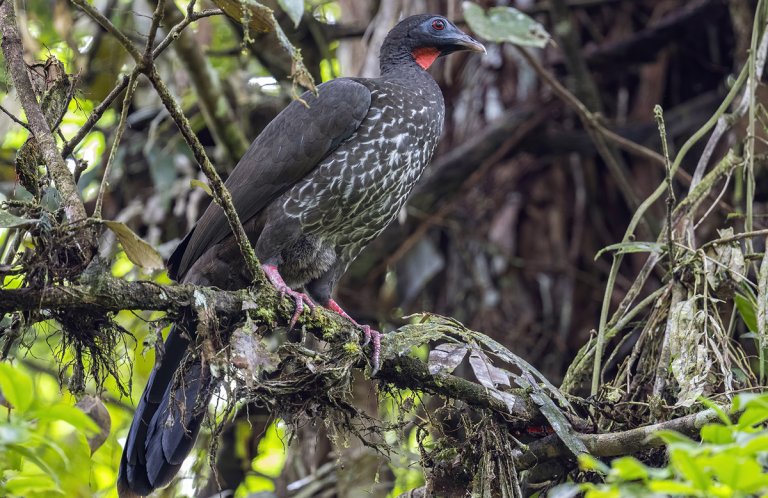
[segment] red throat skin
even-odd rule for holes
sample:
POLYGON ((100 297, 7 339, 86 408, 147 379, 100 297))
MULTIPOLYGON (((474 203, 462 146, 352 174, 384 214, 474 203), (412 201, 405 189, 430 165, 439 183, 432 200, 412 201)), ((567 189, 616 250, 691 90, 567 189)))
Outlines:
POLYGON ((434 62, 440 54, 439 50, 433 47, 421 47, 413 50, 412 53, 415 61, 425 70, 429 68, 434 62))

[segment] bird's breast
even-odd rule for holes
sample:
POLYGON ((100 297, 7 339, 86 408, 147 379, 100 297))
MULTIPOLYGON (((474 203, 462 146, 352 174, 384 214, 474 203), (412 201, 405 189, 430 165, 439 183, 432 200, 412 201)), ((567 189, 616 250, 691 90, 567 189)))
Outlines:
POLYGON ((284 195, 283 206, 286 214, 299 219, 305 232, 317 235, 341 247, 350 246, 349 250, 355 252, 377 235, 394 219, 430 160, 439 139, 442 128, 444 108, 441 94, 424 88, 406 88, 397 84, 391 84, 372 89, 372 103, 368 114, 356 132, 327 157, 307 176, 284 195))

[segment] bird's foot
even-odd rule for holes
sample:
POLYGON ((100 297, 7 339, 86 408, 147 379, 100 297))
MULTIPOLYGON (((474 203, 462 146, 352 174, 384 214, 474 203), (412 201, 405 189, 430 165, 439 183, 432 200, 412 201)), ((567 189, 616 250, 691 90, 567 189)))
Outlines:
POLYGON ((367 346, 370 343, 372 343, 372 356, 371 354, 372 369, 371 376, 374 376, 379 371, 380 363, 381 339, 383 334, 368 325, 362 325, 352 318, 332 299, 330 299, 327 307, 331 310, 350 321, 363 331, 364 337, 363 347, 367 346))
POLYGON ((295 310, 289 322, 289 327, 292 329, 295 325, 304 308, 305 304, 313 313, 316 306, 314 302, 305 294, 291 289, 284 281, 278 271, 277 267, 273 265, 261 265, 266 276, 279 293, 281 298, 288 294, 295 302, 295 310))

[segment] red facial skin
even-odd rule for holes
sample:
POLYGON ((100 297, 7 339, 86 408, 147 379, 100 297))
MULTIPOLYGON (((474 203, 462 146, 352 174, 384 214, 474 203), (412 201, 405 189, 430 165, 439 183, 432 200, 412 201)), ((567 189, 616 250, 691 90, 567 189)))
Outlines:
POLYGON ((440 51, 438 49, 431 47, 421 47, 413 50, 412 54, 416 62, 424 69, 428 69, 437 58, 440 54, 440 51))

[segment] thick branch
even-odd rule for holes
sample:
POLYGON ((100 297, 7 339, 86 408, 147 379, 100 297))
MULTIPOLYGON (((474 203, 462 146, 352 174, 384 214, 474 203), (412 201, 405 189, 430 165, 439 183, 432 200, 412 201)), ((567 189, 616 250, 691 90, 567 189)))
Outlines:
MULTIPOLYGON (((712 408, 700 412, 664 422, 615 433, 580 435, 579 437, 585 444, 590 454, 597 457, 606 457, 635 454, 640 451, 660 446, 664 443, 657 435, 658 431, 669 430, 678 432, 690 437, 696 437, 703 426, 718 419, 718 415, 712 408)), ((572 457, 570 451, 555 434, 529 444, 525 450, 519 449, 515 451, 516 465, 518 470, 528 469, 546 460, 563 457, 572 457)))
MULTIPOLYGON (((53 286, 42 288, 0 289, 0 313, 51 309, 87 312, 116 312, 122 310, 146 310, 172 312, 180 314, 192 309, 201 299, 205 299, 206 307, 219 316, 236 320, 245 318, 244 303, 250 303, 246 308, 260 308, 273 309, 276 305, 286 321, 293 311, 289 300, 278 300, 277 293, 270 285, 258 290, 223 291, 218 289, 191 285, 162 285, 147 281, 130 282, 109 277, 100 277, 83 285, 53 286)), ((448 374, 430 374, 426 363, 415 358, 404 356, 385 360, 377 378, 401 388, 409 388, 463 401, 472 406, 491 410, 501 415, 517 428, 543 420, 534 404, 522 390, 507 391, 509 402, 505 403, 495 398, 482 385, 448 374)), ((360 334, 352 323, 333 312, 318 308, 312 315, 302 314, 298 324, 321 339, 332 341, 334 337, 344 338, 360 334), (325 334, 330 330, 342 331, 342 334, 325 334)))

